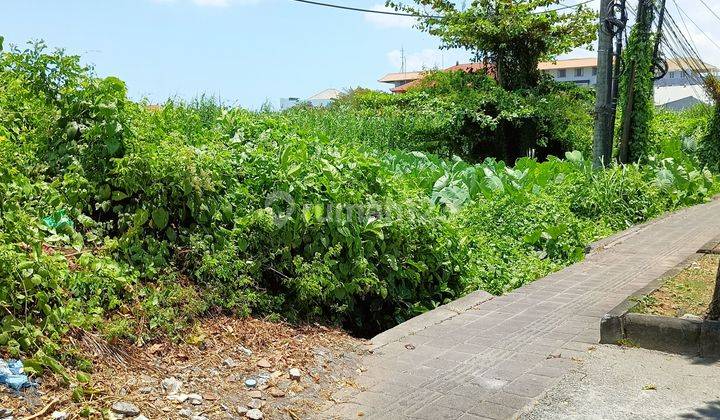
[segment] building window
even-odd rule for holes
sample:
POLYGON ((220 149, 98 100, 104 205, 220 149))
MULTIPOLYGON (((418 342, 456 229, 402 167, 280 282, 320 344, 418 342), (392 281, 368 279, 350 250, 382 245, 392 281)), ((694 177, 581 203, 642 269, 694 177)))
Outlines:
POLYGON ((592 75, 595 76, 597 75, 597 67, 593 67, 592 70, 592 75))
POLYGON ((676 78, 675 77, 675 73, 676 72, 672 71, 669 74, 669 78, 672 79, 676 78))
POLYGON ((582 68, 578 68, 576 69, 575 70, 575 77, 582 77, 583 75, 583 70, 582 68))
POLYGON ((567 76, 567 72, 566 69, 562 69, 558 70, 558 77, 561 78, 565 78, 567 76))

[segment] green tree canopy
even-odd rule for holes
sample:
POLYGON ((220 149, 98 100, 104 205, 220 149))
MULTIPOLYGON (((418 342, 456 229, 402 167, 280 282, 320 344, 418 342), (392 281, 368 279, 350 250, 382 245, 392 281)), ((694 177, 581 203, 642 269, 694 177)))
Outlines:
POLYGON ((510 90, 535 86, 539 79, 538 63, 542 60, 550 60, 579 46, 588 46, 596 38, 596 12, 584 5, 566 9, 559 0, 473 0, 467 7, 461 7, 451 0, 412 0, 416 4, 411 5, 393 0, 388 0, 387 5, 401 11, 426 16, 419 20, 418 28, 440 38, 443 48, 463 48, 473 53, 475 61, 489 64, 503 88, 510 90))

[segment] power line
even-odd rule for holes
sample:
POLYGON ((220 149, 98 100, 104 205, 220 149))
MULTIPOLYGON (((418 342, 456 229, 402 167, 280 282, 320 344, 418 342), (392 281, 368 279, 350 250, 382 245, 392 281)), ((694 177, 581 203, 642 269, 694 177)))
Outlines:
POLYGON ((704 0, 700 0, 700 2, 716 17, 720 22, 720 15, 711 8, 710 7, 704 0))
MULTIPOLYGON (((427 15, 398 12, 383 10, 379 10, 360 8, 309 0, 290 0, 296 2, 313 5, 351 11, 375 14, 379 14, 397 16, 418 18, 431 19, 442 19, 444 16, 436 15, 427 15)), ((533 12, 530 14, 541 14, 555 12, 578 7, 585 5, 594 1, 595 0, 586 0, 574 5, 563 5, 557 8, 541 11, 533 12)))
POLYGON ((388 11, 384 10, 378 10, 359 8, 352 7, 320 2, 309 0, 290 0, 293 1, 313 5, 326 7, 358 12, 379 14, 397 16, 420 18, 437 19, 441 19, 444 17, 437 15, 423 15, 399 12, 388 11))
MULTIPOLYGON (((678 2, 674 1, 677 8, 679 12, 687 18, 705 37, 713 44, 718 48, 720 49, 720 44, 719 44, 715 41, 704 31, 702 29, 677 3, 678 2)), ((682 16, 681 15, 681 19, 684 23, 684 20, 682 16)))

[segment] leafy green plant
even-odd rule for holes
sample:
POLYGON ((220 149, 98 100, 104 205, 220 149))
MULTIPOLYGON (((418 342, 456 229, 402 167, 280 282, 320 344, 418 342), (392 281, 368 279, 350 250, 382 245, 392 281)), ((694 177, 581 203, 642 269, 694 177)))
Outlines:
MULTIPOLYGON (((115 78, 99 79, 77 59, 36 44, 25 50, 11 49, 0 54, 0 279, 0 347, 6 352, 27 357, 30 372, 49 370, 70 381, 62 365, 73 363, 81 370, 91 370, 85 357, 62 340, 77 329, 92 330, 111 340, 131 340, 142 343, 163 337, 181 339, 201 318, 218 313, 265 316, 297 322, 316 321, 341 325, 360 335, 371 335, 478 288, 501 294, 581 259, 587 243, 675 208, 702 202, 717 191, 717 180, 676 142, 643 165, 615 166, 597 173, 572 144, 586 150, 589 114, 571 118, 570 108, 587 102, 587 92, 564 86, 544 85, 520 94, 505 92, 485 76, 461 74, 429 76, 427 86, 402 96, 357 91, 326 110, 303 108, 279 113, 223 108, 205 97, 188 103, 170 101, 159 107, 127 100, 123 83, 115 78), (481 147, 507 147, 477 136, 474 129, 493 137, 497 127, 520 127, 531 123, 542 135, 517 144, 542 150, 543 161, 522 156, 509 165, 481 147)), ((76 388, 78 402, 92 389, 85 384, 76 388)))

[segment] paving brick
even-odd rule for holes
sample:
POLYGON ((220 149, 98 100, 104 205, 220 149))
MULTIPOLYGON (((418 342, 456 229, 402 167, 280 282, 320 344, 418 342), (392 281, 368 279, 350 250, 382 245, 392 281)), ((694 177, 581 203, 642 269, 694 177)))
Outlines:
POLYGON ((530 403, 533 400, 530 398, 508 393, 503 391, 500 391, 490 395, 487 399, 488 401, 505 406, 518 410, 521 409, 530 403))
POLYGON ((476 407, 472 408, 469 412, 470 414, 474 414, 491 419, 508 419, 513 417, 517 410, 503 405, 492 402, 483 401, 478 403, 476 407))
MULTIPOLYGON (((459 418, 466 419, 511 418, 576 365, 599 339, 599 318, 637 290, 642 288, 720 234, 720 201, 716 201, 684 210, 606 241, 583 261, 507 294, 476 305, 463 312, 439 308, 376 337, 375 354, 367 356, 362 363, 369 368, 357 381, 367 391, 337 392, 343 399, 354 404, 340 404, 326 417, 353 418, 362 410, 368 418, 428 419, 459 418), (407 350, 405 344, 413 344, 416 350, 407 350), (551 354, 561 357, 547 358, 551 354)), ((461 308, 463 300, 454 304, 461 308)))
POLYGON ((459 419, 464 413, 461 411, 456 409, 445 407, 432 403, 430 403, 409 414, 411 418, 432 420, 447 419, 459 419))
POLYGON ((459 420, 482 420, 489 419, 486 417, 478 416, 473 414, 467 413, 466 413, 462 415, 459 420))
POLYGON ((530 398, 534 398, 538 396, 547 389, 554 382, 553 378, 530 374, 524 374, 502 389, 508 393, 530 398))
POLYGON ((478 389, 480 389, 482 394, 492 393, 498 390, 507 385, 511 381, 500 379, 498 379, 481 375, 471 379, 470 384, 478 389))

